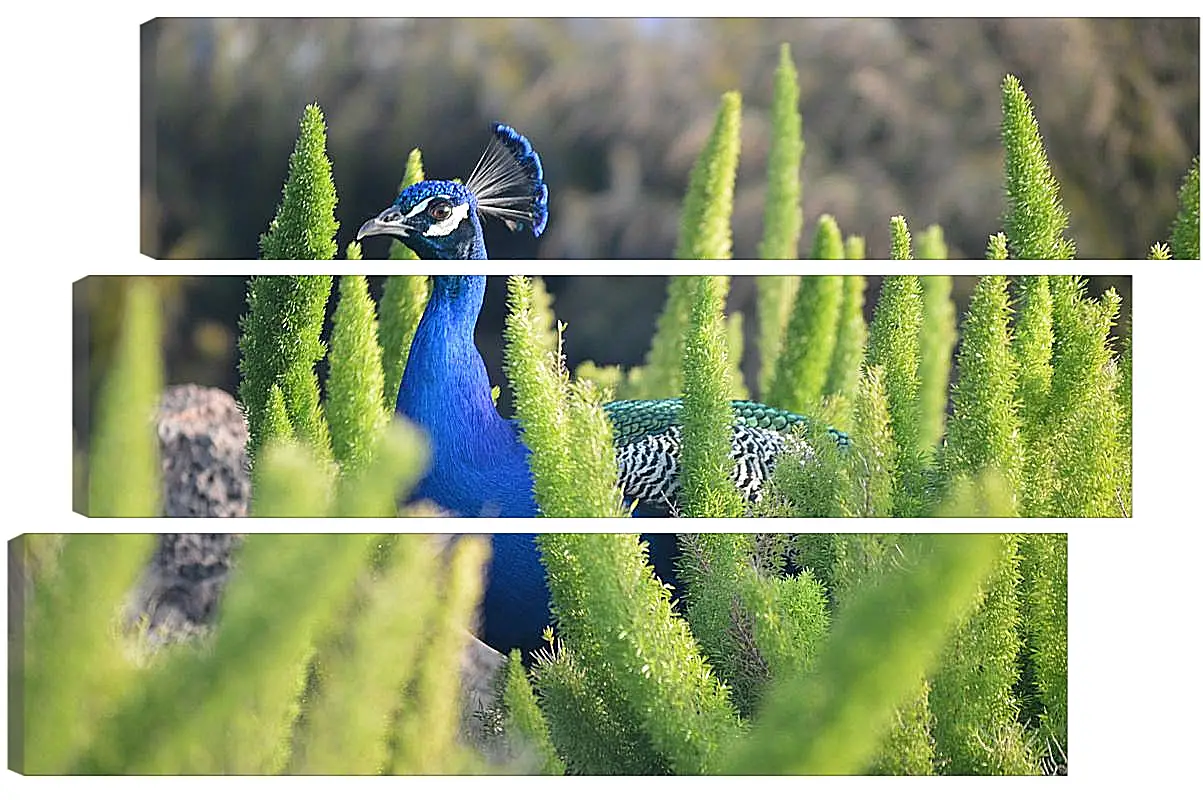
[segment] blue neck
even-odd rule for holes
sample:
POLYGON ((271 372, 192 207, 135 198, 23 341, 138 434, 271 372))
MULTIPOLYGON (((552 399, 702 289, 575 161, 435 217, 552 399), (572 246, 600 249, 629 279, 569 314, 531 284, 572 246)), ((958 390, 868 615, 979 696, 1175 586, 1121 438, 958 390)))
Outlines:
POLYGON ((513 425, 499 415, 493 403, 487 371, 474 341, 474 329, 483 301, 486 279, 482 276, 435 276, 430 299, 415 334, 397 399, 396 411, 417 423, 427 433, 431 450, 429 471, 415 490, 414 499, 430 499, 448 510, 463 516, 534 516, 537 510, 533 498, 533 481, 527 460, 528 454, 513 425))

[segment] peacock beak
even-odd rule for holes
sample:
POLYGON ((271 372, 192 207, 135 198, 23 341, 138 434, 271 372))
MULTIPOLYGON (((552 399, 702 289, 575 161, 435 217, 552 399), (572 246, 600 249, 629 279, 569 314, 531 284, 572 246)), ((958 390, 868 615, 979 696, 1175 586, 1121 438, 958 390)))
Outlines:
POLYGON ((407 238, 413 230, 407 223, 401 211, 395 206, 391 206, 372 219, 364 223, 359 230, 356 237, 357 241, 370 236, 387 235, 402 239, 407 238))

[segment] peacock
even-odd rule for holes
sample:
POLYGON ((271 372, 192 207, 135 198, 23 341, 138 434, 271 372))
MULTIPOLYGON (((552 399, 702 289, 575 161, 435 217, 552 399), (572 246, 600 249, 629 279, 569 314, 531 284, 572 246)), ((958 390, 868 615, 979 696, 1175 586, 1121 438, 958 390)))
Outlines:
MULTIPOLYGON (((528 517, 538 514, 527 450, 517 420, 503 419, 495 408, 485 366, 473 338, 485 291, 485 276, 434 275, 428 304, 415 332, 396 403, 396 411, 425 429, 431 449, 430 469, 415 488, 411 500, 427 499, 458 515, 528 517)), ((363 224, 356 238, 383 235, 399 239, 423 259, 487 259, 481 216, 499 218, 512 231, 529 230, 534 237, 542 235, 548 220, 548 194, 540 158, 527 139, 506 124, 493 123, 491 141, 466 182, 427 180, 405 187, 391 205, 363 224)), ((653 400, 617 400, 604 405, 615 431, 620 487, 639 515, 672 515, 679 508, 680 398, 653 400)), ((527 651, 537 648, 549 619, 547 585, 532 534, 494 535, 493 554, 483 602, 483 641, 504 652, 514 647, 527 651)), ((808 423, 804 416, 750 401, 732 401, 735 421, 732 443, 736 484, 751 503, 758 499, 776 459, 791 440, 789 434, 808 423)), ((662 579, 672 584, 676 546, 670 534, 648 537, 651 562, 662 579)), ((845 434, 828 429, 839 445, 847 445, 845 434)))

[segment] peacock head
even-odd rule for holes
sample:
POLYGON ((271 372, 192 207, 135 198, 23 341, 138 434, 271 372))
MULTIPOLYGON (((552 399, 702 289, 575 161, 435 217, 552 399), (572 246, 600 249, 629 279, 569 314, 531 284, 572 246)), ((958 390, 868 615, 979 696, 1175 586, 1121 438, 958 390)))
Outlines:
POLYGON ((480 215, 498 217, 513 231, 528 230, 537 238, 544 231, 548 215, 548 191, 543 179, 541 160, 526 138, 505 124, 493 123, 493 138, 466 182, 425 180, 406 187, 392 205, 360 227, 357 239, 378 235, 387 235, 399 239, 423 259, 481 259, 487 257, 480 215))

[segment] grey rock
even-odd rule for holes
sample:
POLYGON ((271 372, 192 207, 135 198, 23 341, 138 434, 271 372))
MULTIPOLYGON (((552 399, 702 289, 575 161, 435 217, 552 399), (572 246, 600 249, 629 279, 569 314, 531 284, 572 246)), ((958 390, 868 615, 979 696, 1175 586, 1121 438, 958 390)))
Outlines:
POLYGON ((157 426, 163 469, 164 515, 168 517, 247 517, 250 494, 249 464, 246 453, 247 427, 242 411, 233 397, 223 390, 189 384, 168 387, 161 398, 157 426))

